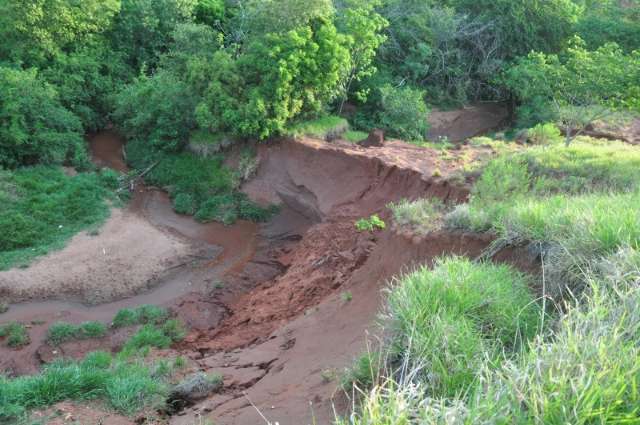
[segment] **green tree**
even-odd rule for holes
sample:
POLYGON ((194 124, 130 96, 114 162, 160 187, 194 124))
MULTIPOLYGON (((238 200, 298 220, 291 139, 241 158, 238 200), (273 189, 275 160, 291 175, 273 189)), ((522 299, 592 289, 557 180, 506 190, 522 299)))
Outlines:
POLYGON ((640 51, 627 54, 614 43, 607 44, 593 51, 587 50, 580 39, 576 39, 571 47, 560 56, 534 52, 522 58, 513 66, 506 71, 504 81, 514 92, 522 104, 520 111, 522 124, 530 127, 537 122, 557 120, 565 127, 565 133, 570 137, 581 131, 590 123, 609 114, 613 110, 622 109, 640 111, 640 51))
POLYGON ((284 130, 289 121, 300 115, 316 113, 339 94, 339 84, 349 66, 349 52, 344 46, 344 39, 329 19, 319 18, 306 25, 284 33, 271 33, 251 42, 244 53, 236 60, 227 52, 218 52, 215 56, 211 69, 210 84, 206 92, 204 101, 198 106, 197 115, 200 126, 214 132, 222 131, 242 136, 264 138, 284 130))
POLYGON ((120 8, 120 0, 46 0, 12 1, 0 1, 0 37, 3 41, 0 45, 0 57, 7 58, 15 62, 20 62, 28 66, 39 65, 54 57, 62 51, 69 51, 72 46, 80 46, 89 40, 93 35, 104 32, 109 29, 113 18, 118 12, 120 8))
POLYGON ((197 23, 204 24, 212 27, 216 27, 224 20, 225 14, 225 4, 224 0, 198 0, 194 10, 195 18, 197 23))
POLYGON ((482 18, 486 22, 494 24, 500 36, 502 49, 501 56, 510 59, 527 54, 532 50, 547 52, 556 52, 562 49, 565 42, 573 33, 573 28, 584 9, 571 0, 452 0, 451 2, 458 12, 482 18))
POLYGON ((196 0, 122 0, 121 12, 116 16, 110 36, 115 50, 125 55, 128 64, 133 68, 136 73, 145 65, 151 70, 156 66, 159 55, 165 52, 171 41, 171 35, 179 24, 191 22, 196 0))
POLYGON ((31 165, 40 163, 51 164, 59 164, 70 161, 79 166, 85 165, 87 160, 80 120, 72 113, 63 107, 53 86, 43 81, 34 69, 24 71, 0 67, 0 166, 12 168, 24 165, 31 165))
MULTIPOLYGON (((346 43, 350 56, 350 62, 349 71, 341 81, 340 85, 342 100, 338 111, 341 113, 345 102, 349 97, 352 84, 372 75, 377 71, 374 62, 379 46, 386 40, 386 36, 381 32, 389 24, 375 9, 382 4, 378 1, 362 0, 346 0, 338 10, 337 25, 341 33, 346 35, 346 43)), ((361 102, 365 101, 368 93, 366 89, 354 93, 361 102)))
POLYGON ((161 71, 151 77, 142 76, 119 92, 115 100, 114 120, 125 136, 131 140, 144 142, 151 152, 176 152, 182 149, 188 140, 190 131, 195 127, 195 117, 194 112, 197 99, 191 91, 189 85, 176 76, 166 71, 161 71))
POLYGON ((62 53, 56 56, 50 67, 44 69, 41 74, 44 79, 55 87, 62 104, 80 118, 85 129, 91 131, 100 129, 107 123, 108 115, 112 107, 110 100, 114 92, 116 92, 125 81, 130 80, 129 69, 118 54, 110 49, 105 43, 94 42, 69 53, 62 53))

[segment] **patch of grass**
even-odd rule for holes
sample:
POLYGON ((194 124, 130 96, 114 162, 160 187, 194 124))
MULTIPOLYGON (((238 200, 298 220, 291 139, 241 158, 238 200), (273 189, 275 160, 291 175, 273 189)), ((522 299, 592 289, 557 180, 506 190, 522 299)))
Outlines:
POLYGON ((342 292, 340 296, 341 300, 345 303, 351 302, 353 300, 353 296, 351 292, 349 291, 344 291, 346 292, 342 292))
POLYGON ((49 406, 63 400, 103 400, 112 408, 121 413, 129 415, 139 410, 145 405, 164 399, 167 393, 167 387, 164 381, 152 375, 152 368, 139 361, 127 362, 113 360, 109 353, 95 352, 87 355, 83 361, 73 362, 60 360, 48 365, 40 374, 12 379, 0 377, 0 421, 14 421, 24 417, 30 409, 49 406))
POLYGON ((164 349, 165 348, 169 348, 172 342, 171 338, 163 332, 163 330, 152 325, 145 325, 129 339, 123 348, 123 352, 128 352, 126 353, 134 352, 144 347, 152 347, 164 349))
POLYGON ((11 322, 7 324, 0 325, 0 338, 5 338, 5 344, 10 347, 17 348, 29 344, 30 340, 28 332, 26 328, 23 324, 16 322, 11 322))
MULTIPOLYGON (((186 152, 178 154, 167 154, 157 157, 158 164, 145 176, 145 180, 149 183, 166 189, 172 199, 174 208, 178 213, 194 215, 196 219, 203 222, 218 221, 227 224, 234 224, 239 218, 257 222, 268 220, 274 212, 274 208, 263 208, 254 203, 244 194, 237 190, 239 176, 232 170, 224 165, 224 157, 220 155, 205 157, 186 152)), ((248 173, 248 169, 243 169, 242 173, 248 173)), ((148 166, 148 162, 142 163, 148 166)))
POLYGON ((165 322, 169 317, 169 312, 165 308, 153 305, 142 305, 134 309, 128 308, 122 309, 117 312, 112 322, 112 326, 116 328, 136 325, 141 324, 160 324, 165 322))
POLYGON ((444 207, 443 203, 438 199, 434 198, 424 198, 413 201, 409 201, 404 199, 397 203, 388 204, 387 207, 392 211, 394 220, 399 226, 408 227, 413 232, 419 235, 425 235, 439 228, 441 224, 441 218, 443 213, 444 207))
POLYGON ((303 122, 296 124, 289 129, 289 134, 295 136, 308 136, 329 141, 336 139, 340 137, 349 130, 349 124, 346 119, 336 116, 325 116, 312 120, 303 122))
POLYGON ((351 392, 354 388, 360 390, 365 391, 370 388, 372 388, 380 375, 380 371, 382 364, 379 354, 376 352, 368 352, 356 358, 351 367, 345 370, 340 379, 340 385, 347 393, 351 392))
POLYGON ((107 331, 107 327, 103 323, 95 321, 90 321, 88 322, 84 322, 78 325, 72 324, 65 322, 56 322, 49 327, 47 334, 47 341, 53 345, 58 345, 64 342, 81 339, 100 338, 106 335, 107 331))
POLYGON ((342 139, 353 143, 357 143, 364 140, 368 138, 368 134, 365 132, 361 131, 349 130, 350 131, 346 131, 342 136, 342 139))
POLYGON ((528 142, 537 145, 548 145, 555 144, 559 143, 563 141, 563 137, 560 131, 556 125, 552 123, 547 123, 545 124, 539 124, 532 128, 527 131, 527 136, 528 142))
POLYGON ((424 369, 424 373, 428 375, 431 394, 452 396, 467 390, 474 380, 478 367, 486 357, 497 361, 503 350, 516 351, 536 334, 541 312, 528 289, 526 279, 510 267, 490 264, 472 263, 469 259, 452 257, 438 260, 432 270, 424 267, 398 279, 389 292, 385 317, 394 338, 391 349, 392 356, 404 358, 412 367, 424 369))
POLYGON ((104 179, 102 173, 81 173, 72 177, 65 174, 59 167, 38 166, 18 169, 12 172, 0 170, 0 270, 6 270, 15 266, 27 266, 33 258, 63 247, 70 238, 79 232, 96 226, 104 222, 109 215, 108 199, 113 197, 108 173, 104 179))
POLYGON ((383 230, 386 228, 386 224, 376 213, 368 218, 362 218, 356 221, 355 225, 356 229, 360 232, 372 232, 376 230, 383 230))

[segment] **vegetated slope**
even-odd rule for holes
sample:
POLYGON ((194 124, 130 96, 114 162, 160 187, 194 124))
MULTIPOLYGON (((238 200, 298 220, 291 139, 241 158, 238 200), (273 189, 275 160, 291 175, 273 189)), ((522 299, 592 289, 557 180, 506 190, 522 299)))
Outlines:
MULTIPOLYGON (((348 423, 362 424, 375 423, 441 423, 448 418, 481 423, 577 423, 596 419, 602 422, 639 420, 638 395, 634 388, 638 382, 637 286, 640 267, 638 252, 640 219, 637 209, 637 167, 640 151, 628 145, 582 138, 567 147, 557 139, 548 146, 519 149, 490 161, 472 190, 468 205, 460 205, 444 217, 443 224, 451 228, 488 231, 498 237, 487 253, 509 245, 523 246, 541 261, 541 275, 531 286, 541 293, 538 300, 531 299, 521 312, 533 307, 547 309, 537 315, 538 336, 522 331, 493 336, 500 322, 510 317, 522 323, 532 322, 503 308, 504 316, 487 327, 481 324, 495 302, 504 302, 510 295, 501 289, 488 296, 485 305, 451 321, 449 313, 469 306, 469 291, 463 291, 467 279, 476 276, 474 284, 481 288, 501 280, 498 269, 491 279, 481 277, 485 264, 468 264, 457 259, 444 259, 435 270, 421 270, 401 278, 390 290, 384 321, 389 337, 375 356, 381 359, 374 368, 356 373, 355 390, 364 399, 348 423), (461 356, 479 362, 470 372, 457 360, 461 356), (431 296, 433 301, 421 306, 422 299, 431 296)), ((413 208, 424 208, 420 202, 413 208)))

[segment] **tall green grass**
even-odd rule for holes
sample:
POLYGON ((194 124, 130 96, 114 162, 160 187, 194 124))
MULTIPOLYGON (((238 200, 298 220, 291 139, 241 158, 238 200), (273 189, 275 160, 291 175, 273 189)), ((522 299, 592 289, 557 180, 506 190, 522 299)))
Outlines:
POLYGON ((163 400, 167 393, 167 387, 163 379, 154 375, 154 368, 139 361, 128 361, 114 360, 109 353, 95 352, 86 356, 81 362, 57 361, 47 366, 40 374, 12 379, 0 377, 0 421, 10 422, 25 417, 30 409, 48 406, 63 400, 104 400, 108 406, 121 413, 130 415, 153 401, 163 400))
POLYGON ((39 166, 7 171, 0 170, 0 270, 5 270, 15 265, 26 266, 35 257, 63 247, 66 241, 79 232, 101 224, 109 215, 108 199, 112 196, 114 181, 112 172, 96 173, 82 173, 72 177, 65 174, 61 168, 44 166, 39 166))
POLYGON ((569 302, 548 335, 540 335, 531 340, 528 347, 517 356, 504 357, 499 366, 488 356, 476 366, 476 379, 467 392, 454 395, 433 394, 429 377, 420 376, 420 370, 408 369, 379 379, 374 387, 361 393, 362 400, 347 419, 338 418, 335 423, 343 425, 501 424, 636 424, 640 421, 640 320, 640 255, 638 251, 626 247, 597 261, 583 277, 591 288, 579 298, 569 302))
POLYGON ((384 315, 386 327, 393 337, 390 347, 392 358, 404 358, 412 368, 423 369, 432 395, 455 395, 466 391, 474 380, 478 367, 488 358, 497 361, 504 351, 514 352, 535 335, 538 329, 541 311, 528 289, 526 278, 509 267, 490 264, 476 264, 465 258, 453 257, 438 260, 433 269, 423 267, 398 279, 388 293, 387 307, 384 315))

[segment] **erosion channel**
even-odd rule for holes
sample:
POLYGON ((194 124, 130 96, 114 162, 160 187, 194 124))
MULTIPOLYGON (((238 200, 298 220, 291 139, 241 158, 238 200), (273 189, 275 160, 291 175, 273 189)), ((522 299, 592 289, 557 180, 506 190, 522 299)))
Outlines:
MULTIPOLYGON (((12 375, 35 373, 41 365, 61 356, 75 358, 97 349, 118 350, 128 335, 117 330, 100 339, 68 342, 54 348, 45 342, 47 326, 59 320, 75 323, 92 319, 107 323, 120 308, 148 304, 166 305, 190 327, 189 336, 171 351, 189 359, 189 371, 219 372, 225 385, 217 394, 186 407, 166 420, 175 424, 193 424, 205 418, 224 425, 277 422, 281 425, 327 422, 350 401, 337 389, 338 381, 327 378, 328 371, 342 371, 366 347, 368 330, 374 330, 381 289, 390 278, 415 264, 428 263, 444 253, 478 256, 492 241, 485 235, 438 233, 419 239, 390 228, 378 233, 357 232, 353 222, 376 212, 387 220, 386 204, 404 198, 437 197, 450 204, 465 201, 468 195, 468 184, 450 179, 457 166, 454 160, 448 168, 436 167, 436 155, 402 142, 388 142, 384 147, 367 149, 343 142, 328 143, 306 138, 270 142, 259 147, 260 166, 256 176, 241 189, 257 202, 278 204, 281 210, 267 223, 260 225, 242 221, 228 227, 217 223, 202 224, 174 212, 166 192, 140 184, 133 188, 132 199, 125 208, 116 208, 98 233, 77 235, 66 248, 43 257, 28 268, 0 272, 0 290, 12 303, 10 310, 0 315, 0 320, 30 323, 31 344, 19 350, 0 347, 0 368, 12 375)), ((95 164, 126 172, 122 139, 109 130, 89 137, 95 164)), ((532 267, 526 257, 507 250, 497 256, 522 268, 532 267)))

